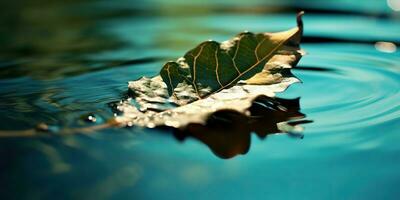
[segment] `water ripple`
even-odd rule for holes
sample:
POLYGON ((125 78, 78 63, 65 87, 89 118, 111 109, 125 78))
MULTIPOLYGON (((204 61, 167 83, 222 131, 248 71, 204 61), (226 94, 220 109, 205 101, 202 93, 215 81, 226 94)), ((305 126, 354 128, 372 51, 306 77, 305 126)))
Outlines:
POLYGON ((300 72, 300 77, 306 85, 301 93, 307 100, 304 106, 311 116, 316 118, 317 126, 313 128, 310 132, 315 133, 345 131, 350 131, 378 125, 399 118, 400 112, 398 103, 400 100, 400 73, 399 59, 394 58, 397 54, 390 54, 378 53, 369 45, 357 45, 357 48, 353 48, 349 45, 342 45, 334 44, 321 51, 310 45, 309 51, 310 55, 306 57, 303 63, 309 66, 321 66, 333 69, 333 71, 315 72, 300 72))

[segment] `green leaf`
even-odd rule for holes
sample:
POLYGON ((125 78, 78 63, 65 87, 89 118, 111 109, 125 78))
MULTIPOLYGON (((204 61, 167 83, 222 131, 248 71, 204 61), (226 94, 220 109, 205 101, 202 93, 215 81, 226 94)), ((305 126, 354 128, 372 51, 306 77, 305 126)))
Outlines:
POLYGON ((303 30, 301 18, 302 12, 297 17, 298 26, 287 31, 275 33, 242 33, 231 40, 220 43, 212 41, 204 42, 187 53, 175 62, 167 62, 160 71, 160 76, 149 78, 144 77, 138 80, 129 82, 129 88, 133 96, 121 102, 117 108, 123 113, 114 120, 120 124, 130 126, 134 125, 147 127, 166 126, 177 128, 184 130, 190 125, 195 124, 206 125, 208 120, 215 112, 231 111, 239 113, 245 118, 250 115, 250 110, 255 100, 264 97, 274 97, 275 93, 284 91, 288 86, 300 81, 290 73, 290 69, 297 64, 302 55, 299 45, 303 30))
POLYGON ((163 80, 167 84, 169 95, 173 94, 179 83, 181 83, 185 81, 193 87, 196 94, 200 99, 204 97, 232 86, 241 80, 247 80, 246 84, 264 84, 269 81, 268 77, 270 65, 277 61, 283 64, 294 65, 299 59, 300 55, 294 58, 286 55, 298 50, 302 31, 302 23, 301 18, 302 12, 298 16, 298 27, 283 32, 273 33, 260 33, 256 34, 248 32, 244 32, 239 34, 231 40, 220 43, 213 41, 206 41, 189 51, 181 58, 176 62, 171 61, 166 63, 163 67, 160 73, 163 80), (205 92, 200 90, 204 88, 210 88, 205 92), (251 77, 264 70, 264 72, 251 77))

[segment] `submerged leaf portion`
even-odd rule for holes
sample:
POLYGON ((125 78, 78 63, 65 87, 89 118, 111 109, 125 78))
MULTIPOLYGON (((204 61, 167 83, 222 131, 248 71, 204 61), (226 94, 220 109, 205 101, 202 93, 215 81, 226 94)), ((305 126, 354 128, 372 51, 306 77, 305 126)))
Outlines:
POLYGON ((276 92, 283 92, 289 85, 300 81, 290 73, 290 68, 296 65, 302 55, 299 45, 303 29, 300 12, 297 18, 298 26, 287 31, 275 33, 262 33, 256 34, 245 32, 228 41, 220 43, 212 41, 204 42, 187 53, 175 62, 167 62, 160 71, 160 76, 149 78, 144 77, 138 80, 129 83, 129 88, 132 93, 132 97, 121 102, 118 106, 118 110, 123 114, 117 117, 115 121, 129 126, 133 125, 150 127, 161 126, 169 126, 183 130, 190 125, 197 124, 205 125, 208 118, 216 112, 230 111, 241 114, 244 118, 250 116, 250 109, 257 99, 261 97, 273 97, 276 92))
MULTIPOLYGON (((265 96, 274 97, 276 92, 282 92, 290 85, 299 81, 294 77, 283 77, 280 83, 268 85, 237 85, 199 100, 186 104, 188 101, 192 100, 190 94, 186 98, 179 101, 167 98, 167 87, 159 76, 150 79, 144 78, 137 81, 131 82, 129 86, 132 92, 134 92, 135 98, 124 101, 117 108, 124 113, 122 116, 116 117, 118 121, 133 125, 152 127, 165 125, 177 128, 183 128, 192 123, 205 124, 209 115, 217 111, 226 110, 231 110, 246 115, 254 100, 261 96, 265 96), (133 105, 131 101, 135 101, 137 105, 133 105), (178 107, 178 103, 185 104, 178 107)), ((184 97, 184 93, 194 92, 189 90, 189 92, 185 91, 178 92, 180 98, 184 97)))

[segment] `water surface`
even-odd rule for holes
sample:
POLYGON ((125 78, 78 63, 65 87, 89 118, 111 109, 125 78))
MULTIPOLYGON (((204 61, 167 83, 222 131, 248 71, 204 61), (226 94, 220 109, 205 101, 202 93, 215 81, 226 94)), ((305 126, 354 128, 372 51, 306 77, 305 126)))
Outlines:
POLYGON ((111 105, 127 96, 127 82, 145 76, 156 75, 165 61, 174 60, 202 41, 209 39, 223 41, 244 30, 259 32, 284 30, 295 26, 295 13, 301 9, 307 11, 304 17, 305 31, 302 47, 307 53, 293 72, 304 83, 294 85, 278 96, 285 98, 300 98, 301 112, 314 122, 305 125, 304 139, 290 137, 286 134, 269 135, 265 140, 252 134, 250 152, 230 159, 219 159, 202 143, 196 139, 176 140, 168 130, 132 128, 108 128, 90 134, 0 139, 0 192, 6 198, 51 199, 55 197, 65 198, 158 199, 241 199, 245 198, 272 199, 397 199, 399 195, 400 173, 399 147, 400 103, 400 54, 396 48, 400 43, 400 15, 389 8, 385 1, 367 1, 362 3, 344 0, 338 1, 249 1, 245 3, 203 1, 198 3, 184 3, 177 1, 121 1, 117 3, 105 1, 82 1, 74 0, 58 3, 43 0, 14 2, 1 7, 0 36, 0 129, 7 132, 30 129, 43 121, 55 128, 92 126, 86 119, 90 115, 96 117, 95 125, 111 118, 114 113, 111 105), (388 42, 383 47, 376 42, 388 42))

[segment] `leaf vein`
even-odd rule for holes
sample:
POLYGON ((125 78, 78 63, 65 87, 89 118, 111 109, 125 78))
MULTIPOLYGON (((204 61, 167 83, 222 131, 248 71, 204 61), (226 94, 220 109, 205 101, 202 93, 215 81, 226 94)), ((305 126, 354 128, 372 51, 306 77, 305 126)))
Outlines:
POLYGON ((169 83, 172 89, 172 93, 175 97, 175 93, 173 89, 174 88, 172 84, 172 80, 170 75, 170 71, 169 68, 170 70, 170 65, 168 65, 166 71, 167 69, 167 74, 169 79, 169 83))
POLYGON ((228 86, 229 86, 234 83, 245 74, 263 61, 267 58, 274 52, 279 48, 281 47, 281 45, 287 40, 283 40, 273 49, 265 56, 260 60, 258 61, 254 64, 248 68, 243 72, 241 73, 234 79, 230 82, 219 89, 212 93, 216 93, 224 89, 228 86))
POLYGON ((233 58, 232 57, 233 64, 235 68, 239 75, 241 73, 237 66, 236 67, 236 62, 235 61, 237 53, 239 48, 240 42, 242 37, 241 36, 238 40, 238 42, 236 46, 235 52, 233 58))
POLYGON ((196 65, 197 59, 200 55, 203 50, 204 44, 200 46, 200 49, 198 53, 194 58, 193 63, 193 75, 192 84, 198 96, 200 97, 198 89, 196 83, 196 65))
POLYGON ((255 53, 255 54, 257 61, 259 61, 258 54, 257 52, 259 47, 263 44, 266 39, 266 37, 264 37, 264 39, 260 42, 258 43, 254 51, 255 53))
POLYGON ((217 52, 218 54, 218 48, 216 48, 215 53, 216 67, 215 74, 216 72, 216 78, 221 87, 223 87, 223 85, 220 81, 218 71, 219 66, 217 52))

